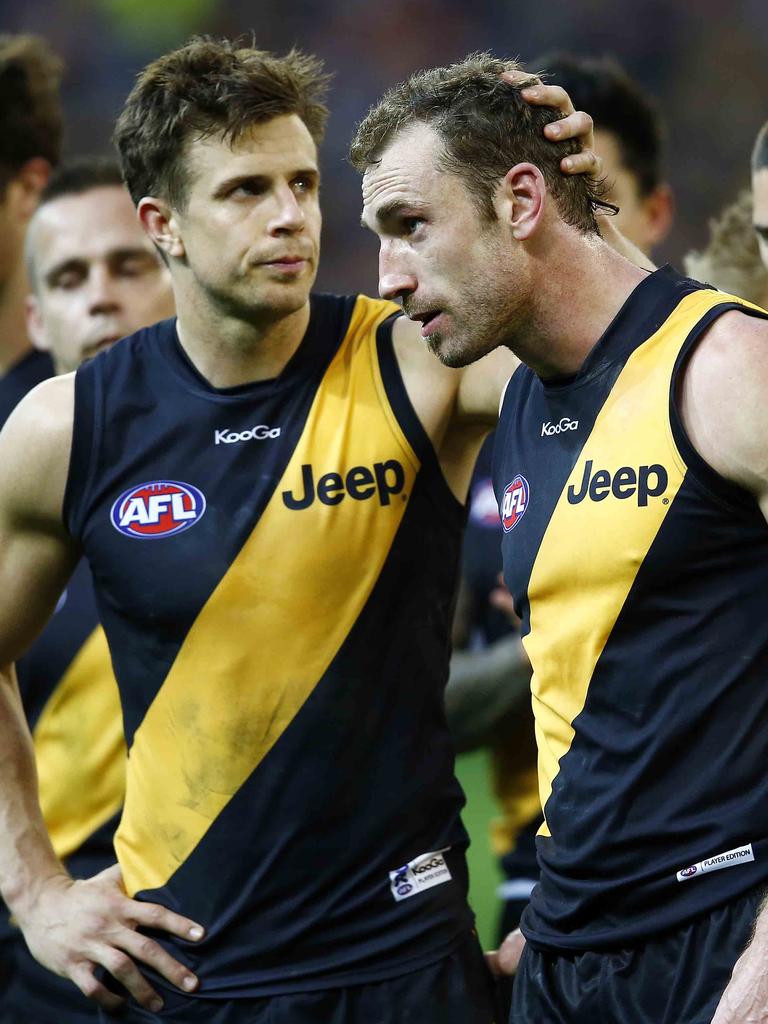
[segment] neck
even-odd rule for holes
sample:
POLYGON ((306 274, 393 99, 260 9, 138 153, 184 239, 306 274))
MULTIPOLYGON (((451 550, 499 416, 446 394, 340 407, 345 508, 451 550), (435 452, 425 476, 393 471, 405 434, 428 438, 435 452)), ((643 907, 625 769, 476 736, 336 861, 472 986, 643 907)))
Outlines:
POLYGON ((26 330, 25 300, 30 291, 24 262, 20 260, 12 273, 0 287, 0 376, 6 373, 32 348, 26 330))
POLYGON ((534 270, 535 292, 529 305, 530 315, 524 326, 508 344, 519 358, 544 379, 576 374, 591 351, 635 288, 648 274, 618 254, 597 236, 586 236, 569 231, 540 259, 534 270))
POLYGON ((180 343, 198 372, 214 387, 225 388, 277 377, 299 347, 309 322, 310 310, 308 301, 297 311, 282 315, 266 312, 262 318, 255 316, 247 321, 232 313, 225 313, 197 294, 183 295, 175 288, 177 305, 177 328, 180 343))

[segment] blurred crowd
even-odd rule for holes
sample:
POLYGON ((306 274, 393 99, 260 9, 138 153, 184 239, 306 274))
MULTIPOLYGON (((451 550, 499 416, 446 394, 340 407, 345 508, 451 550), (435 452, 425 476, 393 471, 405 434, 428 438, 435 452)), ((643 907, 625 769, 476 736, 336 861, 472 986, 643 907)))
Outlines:
POLYGON ((369 292, 375 288, 375 244, 359 227, 359 184, 345 157, 352 127, 383 89, 420 67, 445 63, 477 49, 517 57, 533 67, 546 54, 560 50, 591 56, 611 53, 656 101, 664 123, 666 176, 676 191, 677 213, 674 228, 656 255, 681 267, 684 252, 704 244, 707 221, 748 182, 746 157, 765 114, 768 82, 764 40, 768 37, 768 8, 762 0, 737 0, 725 8, 714 0, 688 5, 675 0, 650 0, 639 6, 624 0, 583 0, 574 4, 525 5, 497 0, 471 5, 453 0, 424 0, 420 5, 394 0, 383 7, 344 0, 284 3, 273 0, 173 0, 158 6, 143 0, 32 0, 22 6, 5 0, 0 25, 4 31, 42 31, 67 64, 64 92, 66 122, 65 155, 108 150, 111 126, 137 71, 150 59, 195 32, 252 35, 258 45, 281 52, 294 45, 323 57, 334 76, 331 123, 323 154, 325 205, 325 258, 319 284, 327 290, 356 288, 369 292))

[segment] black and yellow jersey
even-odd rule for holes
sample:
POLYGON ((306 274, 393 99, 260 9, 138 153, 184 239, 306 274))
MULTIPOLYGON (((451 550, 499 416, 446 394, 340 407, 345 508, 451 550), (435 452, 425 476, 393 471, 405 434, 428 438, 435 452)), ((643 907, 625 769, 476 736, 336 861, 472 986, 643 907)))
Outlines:
POLYGON ((128 893, 169 906, 204 925, 208 933, 199 945, 167 940, 174 953, 200 974, 202 997, 239 997, 327 987, 396 975, 445 955, 469 927, 461 804, 441 698, 448 672, 450 626, 464 513, 442 476, 436 454, 409 402, 392 346, 393 305, 358 297, 314 296, 308 333, 278 378, 219 390, 200 376, 179 345, 173 319, 139 332, 84 366, 77 373, 74 436, 64 517, 90 563, 121 695, 129 753, 125 809, 115 842, 128 893))
POLYGON ((573 379, 544 382, 526 367, 517 368, 505 396, 494 458, 494 481, 502 518, 505 577, 523 621, 524 643, 533 665, 532 699, 536 722, 540 791, 545 817, 537 842, 542 875, 523 918, 523 932, 537 946, 559 949, 601 948, 627 943, 674 926, 768 880, 768 631, 768 528, 753 497, 718 476, 695 451, 684 430, 674 395, 681 368, 704 329, 726 310, 768 314, 662 268, 637 287, 573 379))

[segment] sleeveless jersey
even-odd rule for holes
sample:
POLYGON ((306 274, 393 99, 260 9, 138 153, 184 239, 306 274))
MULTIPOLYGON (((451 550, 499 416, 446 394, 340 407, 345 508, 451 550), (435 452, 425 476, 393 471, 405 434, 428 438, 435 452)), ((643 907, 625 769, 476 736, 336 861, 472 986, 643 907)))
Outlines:
POLYGON ((523 931, 534 945, 554 949, 596 949, 638 941, 707 911, 768 880, 768 638, 768 528, 754 497, 718 476, 697 453, 684 431, 674 395, 681 368, 705 328, 724 311, 738 309, 764 317, 768 314, 662 268, 638 286, 572 380, 545 383, 526 367, 517 368, 505 396, 494 458, 494 480, 502 517, 505 577, 523 621, 524 644, 533 664, 532 696, 539 752, 539 782, 545 821, 536 840, 542 874, 523 919, 523 931))
POLYGON ((277 379, 217 390, 204 380, 184 354, 172 320, 139 332, 82 367, 77 373, 74 436, 64 518, 90 563, 121 694, 129 752, 126 803, 115 846, 129 893, 170 907, 205 925, 207 935, 199 945, 163 938, 173 953, 199 973, 204 998, 242 997, 320 988, 393 976, 445 955, 469 927, 461 804, 442 704, 463 514, 443 478, 435 453, 407 398, 391 342, 393 304, 352 297, 314 296, 307 336, 277 379))

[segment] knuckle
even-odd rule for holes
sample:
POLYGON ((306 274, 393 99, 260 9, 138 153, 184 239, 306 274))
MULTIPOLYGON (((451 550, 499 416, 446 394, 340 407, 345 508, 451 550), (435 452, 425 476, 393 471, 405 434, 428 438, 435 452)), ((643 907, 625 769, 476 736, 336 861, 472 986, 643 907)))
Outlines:
POLYGON ((124 977, 131 972, 133 965, 129 957, 125 954, 114 949, 105 959, 106 963, 104 965, 110 973, 118 977, 124 977))
POLYGON ((83 994, 88 998, 94 998, 100 988, 99 984, 91 974, 83 975, 78 984, 78 986, 83 994))
POLYGON ((157 952, 159 948, 155 942, 146 937, 142 936, 137 947, 137 956, 143 960, 147 960, 153 957, 157 952))

